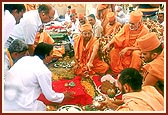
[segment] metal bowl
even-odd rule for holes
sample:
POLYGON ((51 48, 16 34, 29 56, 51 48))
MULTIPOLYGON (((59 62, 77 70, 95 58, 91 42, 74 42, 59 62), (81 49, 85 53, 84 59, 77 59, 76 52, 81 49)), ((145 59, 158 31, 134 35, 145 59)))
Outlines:
MULTIPOLYGON (((108 95, 106 94, 101 92, 101 86, 102 85, 98 86, 97 90, 99 94, 104 95, 102 96, 108 97, 108 95)), ((115 97, 121 94, 121 91, 117 88, 116 87, 117 92, 115 96, 115 97)))
POLYGON ((81 107, 74 105, 63 105, 65 106, 61 106, 60 109, 59 107, 57 111, 65 112, 69 111, 67 112, 72 112, 83 111, 81 107))

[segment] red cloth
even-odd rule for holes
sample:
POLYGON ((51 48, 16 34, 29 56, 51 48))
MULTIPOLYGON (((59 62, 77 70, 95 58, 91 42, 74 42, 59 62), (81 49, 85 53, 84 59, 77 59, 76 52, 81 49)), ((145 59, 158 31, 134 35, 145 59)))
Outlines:
MULTIPOLYGON (((70 80, 65 80, 65 79, 52 82, 52 86, 54 91, 59 92, 69 91, 73 91, 75 92, 74 97, 75 98, 71 101, 65 102, 65 100, 62 104, 61 102, 61 105, 70 104, 78 104, 85 105, 92 104, 92 97, 86 93, 83 86, 82 87, 80 80, 81 82, 81 77, 77 76, 74 79, 70 80), (65 83, 69 83, 73 81, 74 82, 76 86, 74 87, 65 86, 65 83)), ((43 102, 47 105, 52 104, 52 102, 47 100, 43 94, 40 94, 39 98, 37 99, 43 102)))
POLYGON ((96 86, 97 87, 99 87, 101 84, 101 76, 93 76, 92 79, 94 83, 96 86))
POLYGON ((45 29, 48 30, 55 29, 53 30, 60 29, 64 29, 64 27, 60 26, 51 26, 45 29))
POLYGON ((122 101, 122 94, 120 94, 116 96, 116 99, 121 99, 122 101))

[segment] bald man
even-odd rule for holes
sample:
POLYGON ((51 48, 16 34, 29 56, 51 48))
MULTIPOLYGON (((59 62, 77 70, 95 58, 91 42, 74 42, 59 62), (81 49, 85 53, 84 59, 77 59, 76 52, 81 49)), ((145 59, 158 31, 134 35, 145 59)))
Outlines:
POLYGON ((47 4, 42 4, 41 6, 40 4, 37 10, 32 10, 25 13, 24 13, 23 17, 20 22, 20 23, 15 26, 12 33, 10 34, 8 39, 5 45, 5 47, 8 47, 14 39, 21 39, 25 41, 25 42, 29 47, 29 54, 32 55, 33 55, 34 50, 34 46, 33 46, 35 38, 36 33, 37 33, 41 26, 45 23, 47 23, 53 20, 54 19, 55 9, 51 6, 47 4))

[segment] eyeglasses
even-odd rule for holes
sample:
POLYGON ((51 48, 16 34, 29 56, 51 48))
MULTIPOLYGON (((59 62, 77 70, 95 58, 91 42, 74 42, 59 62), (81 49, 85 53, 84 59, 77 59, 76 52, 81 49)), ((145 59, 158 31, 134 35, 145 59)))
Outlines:
POLYGON ((132 23, 134 22, 129 22, 129 25, 133 25, 134 26, 140 24, 140 22, 136 22, 132 23))
POLYGON ((129 22, 130 25, 136 25, 138 23, 133 23, 129 22))
POLYGON ((50 14, 44 14, 49 17, 50 20, 53 20, 54 18, 55 17, 48 15, 50 14))
POLYGON ((49 19, 52 20, 55 18, 53 16, 49 16, 48 14, 49 19))

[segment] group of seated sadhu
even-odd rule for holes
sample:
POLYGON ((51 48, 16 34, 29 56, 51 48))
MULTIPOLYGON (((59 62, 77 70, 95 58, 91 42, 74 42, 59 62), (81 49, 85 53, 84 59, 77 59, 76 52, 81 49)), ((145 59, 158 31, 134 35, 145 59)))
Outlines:
MULTIPOLYGON (((94 38, 94 36, 92 36, 92 29, 90 24, 85 24, 81 26, 81 33, 75 36, 74 37, 74 42, 75 60, 76 64, 75 67, 75 71, 77 75, 85 75, 83 74, 87 71, 90 75, 94 74, 98 74, 101 75, 106 74, 109 69, 111 69, 113 73, 111 73, 114 77, 118 75, 122 70, 129 67, 134 68, 140 71, 142 70, 144 78, 144 85, 157 85, 160 80, 162 85, 164 81, 164 63, 163 46, 157 37, 155 33, 151 32, 150 33, 146 27, 145 27, 141 21, 142 15, 143 14, 139 11, 134 11, 130 13, 130 20, 129 24, 125 24, 121 30, 115 35, 111 41, 104 46, 103 51, 107 50, 112 44, 113 46, 109 54, 110 59, 110 63, 109 65, 101 60, 99 56, 98 55, 99 44, 98 39, 94 38), (141 41, 144 40, 143 42, 141 41)), ((162 95, 163 93, 163 89, 161 89, 162 91, 162 95)))
MULTIPOLYGON (((74 42, 75 60, 76 64, 74 68, 75 72, 76 75, 80 75, 84 76, 86 73, 90 75, 97 74, 102 75, 106 74, 109 69, 113 71, 112 72, 111 74, 115 77, 125 68, 131 67, 136 69, 139 71, 147 67, 146 66, 142 66, 143 62, 142 59, 146 59, 147 58, 142 58, 144 55, 137 44, 138 44, 137 41, 145 35, 149 38, 151 36, 147 34, 150 34, 152 35, 150 42, 151 43, 154 38, 155 37, 156 37, 155 33, 150 33, 143 23, 142 22, 142 17, 143 15, 141 11, 137 10, 138 11, 132 11, 130 14, 130 20, 128 24, 123 25, 123 28, 120 23, 116 22, 115 21, 115 17, 113 12, 108 12, 107 14, 107 18, 109 22, 106 25, 104 29, 104 35, 106 36, 110 35, 109 36, 113 34, 113 37, 110 42, 105 45, 102 51, 103 52, 104 52, 112 46, 112 48, 110 52, 109 53, 110 63, 109 65, 103 61, 101 59, 99 55, 98 56, 99 44, 99 40, 94 37, 93 34, 93 26, 88 22, 84 16, 84 14, 79 13, 78 15, 79 23, 78 28, 80 33, 74 36, 73 37, 74 42)), ((148 67, 145 73, 146 73, 150 74, 145 78, 150 78, 145 80, 144 84, 148 85, 154 85, 158 84, 158 81, 162 81, 162 85, 164 81, 164 66, 163 62, 158 65, 163 64, 160 71, 156 70, 152 67, 148 67), (153 72, 148 72, 150 71, 156 71, 157 75, 153 75, 153 72), (150 80, 153 79, 155 80, 150 80)), ((154 46, 154 48, 149 50, 155 53, 150 53, 152 59, 148 60, 153 60, 158 57, 163 56, 163 53, 159 52, 152 51, 152 50, 157 49, 158 45, 154 46), (152 56, 155 55, 157 56, 152 56)), ((43 35, 43 39, 48 37, 44 37, 44 33, 39 36, 43 35)), ((151 47, 156 44, 150 44, 150 47, 151 47)), ((143 76, 147 76, 146 74, 143 76)), ((146 48, 147 50, 147 45, 146 48)), ((163 93, 163 88, 162 91, 163 93)))
POLYGON ((144 90, 142 94, 139 93, 140 89, 132 89, 128 88, 128 87, 124 89, 125 93, 132 92, 136 91, 127 97, 124 93, 123 98, 124 104, 120 106, 116 105, 115 102, 108 101, 110 102, 105 103, 110 107, 118 111, 142 110, 155 109, 163 110, 163 105, 164 105, 163 101, 164 89, 164 57, 163 44, 159 40, 157 36, 154 32, 149 32, 147 28, 141 23, 142 13, 139 11, 134 11, 130 13, 130 23, 123 26, 123 27, 104 48, 103 51, 105 51, 113 43, 113 47, 109 54, 110 58, 110 65, 102 61, 98 55, 99 43, 97 39, 92 36, 92 29, 89 24, 85 24, 81 26, 81 34, 74 36, 74 42, 75 60, 76 64, 74 68, 75 74, 88 77, 86 74, 91 75, 96 74, 101 75, 105 74, 111 68, 113 77, 117 76, 122 85, 126 84, 129 86, 133 86, 134 82, 138 85, 138 81, 136 79, 132 80, 127 76, 134 76, 138 77, 132 71, 136 71, 142 74, 143 78, 139 81, 140 85, 142 82, 142 90, 144 90), (144 102, 135 104, 137 102, 132 98, 142 98, 144 94, 149 94, 153 94, 147 98, 141 100, 146 100, 145 103, 153 106, 149 109, 146 105, 142 106, 144 102), (155 103, 147 103, 151 97, 153 99, 152 95, 156 93, 157 97, 160 101, 155 103), (129 70, 129 68, 133 68, 135 70, 129 70), (129 103, 129 99, 134 101, 129 103), (154 90, 151 86, 155 86, 154 90), (131 108, 134 104, 137 105, 131 108), (121 74, 125 74, 124 76, 121 74))

